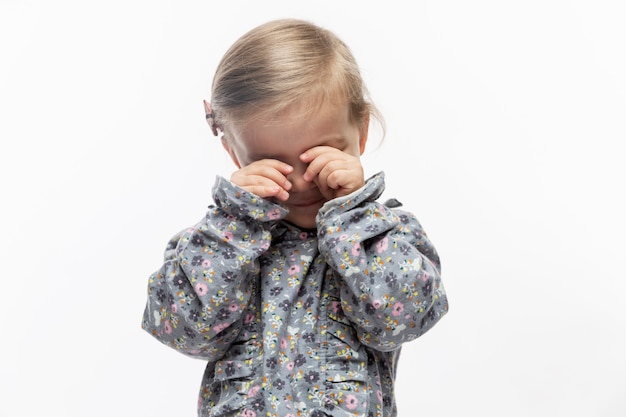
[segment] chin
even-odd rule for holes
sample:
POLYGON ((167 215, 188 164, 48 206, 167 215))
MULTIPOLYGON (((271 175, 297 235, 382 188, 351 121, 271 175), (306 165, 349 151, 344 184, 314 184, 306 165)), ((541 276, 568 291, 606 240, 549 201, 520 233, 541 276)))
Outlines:
POLYGON ((285 220, 291 223, 300 228, 304 229, 315 230, 316 226, 315 217, 311 218, 307 217, 303 217, 297 216, 291 219, 288 215, 285 220))

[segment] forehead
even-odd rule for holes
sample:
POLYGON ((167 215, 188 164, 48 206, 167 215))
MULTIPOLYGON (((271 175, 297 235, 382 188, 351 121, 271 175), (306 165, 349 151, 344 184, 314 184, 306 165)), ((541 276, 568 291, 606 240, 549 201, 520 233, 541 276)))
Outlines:
POLYGON ((350 110, 347 103, 331 103, 327 102, 313 108, 300 103, 286 108, 276 113, 258 116, 248 123, 240 130, 237 138, 239 143, 251 151, 268 153, 279 149, 281 153, 298 152, 320 145, 338 146, 344 141, 354 137, 354 130, 358 128, 350 119, 350 110))

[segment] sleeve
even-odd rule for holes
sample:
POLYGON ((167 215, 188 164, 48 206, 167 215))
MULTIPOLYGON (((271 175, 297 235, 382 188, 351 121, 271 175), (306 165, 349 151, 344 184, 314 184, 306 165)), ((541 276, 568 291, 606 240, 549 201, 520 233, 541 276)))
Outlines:
POLYGON ((283 208, 244 190, 219 176, 212 191, 215 205, 211 205, 204 219, 194 226, 174 236, 166 248, 164 265, 149 277, 147 301, 141 327, 163 343, 189 356, 211 360, 220 358, 237 337, 244 323, 252 319, 243 315, 254 291, 255 280, 259 272, 258 258, 269 248, 271 241, 270 228, 287 213, 283 208))
POLYGON ((376 201, 384 188, 384 175, 380 173, 369 180, 363 188, 347 196, 330 201, 323 206, 317 218, 320 251, 325 257, 327 262, 340 277, 340 290, 341 306, 345 314, 355 327, 361 342, 377 350, 390 351, 398 349, 402 343, 416 339, 430 329, 448 310, 448 301, 440 276, 440 262, 437 252, 414 215, 398 209, 392 209, 376 201))

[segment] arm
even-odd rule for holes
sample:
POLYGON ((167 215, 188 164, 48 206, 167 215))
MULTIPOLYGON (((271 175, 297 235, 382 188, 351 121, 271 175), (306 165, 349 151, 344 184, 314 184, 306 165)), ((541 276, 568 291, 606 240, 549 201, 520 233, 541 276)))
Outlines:
POLYGON ((438 255, 416 218, 411 214, 403 211, 390 209, 375 201, 384 188, 383 175, 379 174, 368 181, 365 187, 347 196, 330 201, 320 211, 317 220, 320 239, 319 247, 329 264, 342 278, 340 285, 341 308, 354 325, 361 342, 377 350, 388 351, 398 349, 402 343, 415 339, 431 328, 448 310, 447 298, 440 277, 440 267, 438 255))
POLYGON ((190 356, 213 360, 222 356, 238 335, 244 322, 251 319, 244 314, 254 290, 254 283, 259 270, 258 257, 269 248, 271 241, 270 227, 285 214, 285 210, 244 190, 218 176, 213 191, 215 205, 210 207, 204 219, 192 228, 180 233, 171 240, 167 247, 163 266, 149 278, 148 299, 143 318, 142 327, 163 343, 190 356))

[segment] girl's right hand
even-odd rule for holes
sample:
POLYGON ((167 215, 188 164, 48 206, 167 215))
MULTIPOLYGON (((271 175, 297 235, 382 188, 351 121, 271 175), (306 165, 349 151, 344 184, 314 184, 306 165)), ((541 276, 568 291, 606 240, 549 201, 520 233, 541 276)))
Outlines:
POLYGON ((292 186, 286 176, 293 171, 293 167, 283 162, 272 159, 263 159, 251 163, 234 172, 231 176, 230 181, 235 184, 256 195, 263 198, 275 198, 281 201, 285 201, 290 197, 288 192, 292 186))

